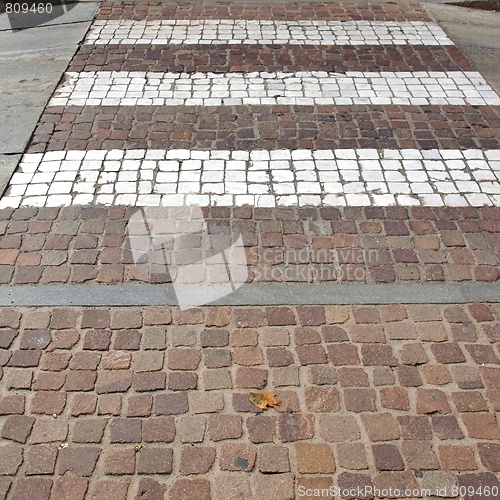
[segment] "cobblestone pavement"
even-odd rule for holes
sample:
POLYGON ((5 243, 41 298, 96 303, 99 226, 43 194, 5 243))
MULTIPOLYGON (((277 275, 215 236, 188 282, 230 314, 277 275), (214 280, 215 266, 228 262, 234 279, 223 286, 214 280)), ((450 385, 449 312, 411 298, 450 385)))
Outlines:
MULTIPOLYGON (((177 270, 152 252, 138 264, 129 238, 130 222, 145 207, 157 207, 163 244, 181 265, 190 265, 195 285, 208 277, 196 266, 210 257, 207 240, 242 238, 252 286, 364 284, 498 284, 500 277, 500 99, 420 4, 410 4, 239 2, 103 2, 95 21, 42 116, 19 167, 0 201, 0 293, 55 284, 97 285, 109 290, 118 285, 175 283, 177 270), (191 231, 200 204, 205 231, 191 231)), ((500 498, 500 305, 492 301, 449 304, 444 294, 440 304, 203 306, 185 310, 169 306, 92 307, 0 307, 0 500, 184 500, 332 498, 500 498), (250 391, 273 391, 282 403, 263 412, 250 402, 250 391)))
POLYGON ((500 428, 495 416, 500 409, 500 309, 497 304, 395 306, 363 307, 328 306, 266 307, 207 307, 184 311, 162 307, 116 309, 48 308, 26 309, 5 308, 0 311, 2 391, 0 398, 1 436, 0 486, 5 493, 15 475, 11 498, 68 499, 162 498, 167 489, 171 498, 298 498, 303 488, 366 488, 367 495, 347 494, 343 497, 370 498, 369 488, 396 488, 448 489, 446 497, 455 497, 459 487, 500 487, 495 474, 500 471, 500 428), (274 389, 282 402, 275 410, 260 411, 249 402, 249 390, 274 389))
MULTIPOLYGON (((412 283, 497 282, 500 277, 500 213, 496 207, 431 208, 427 207, 405 207, 295 208, 210 207, 204 210, 207 231, 205 237, 241 234, 249 267, 248 282, 259 283, 279 282, 332 283, 342 282, 359 283, 412 283)), ((0 211, 0 284, 84 283, 119 283, 124 282, 169 283, 173 277, 151 259, 135 265, 126 226, 137 209, 120 207, 75 207, 62 208, 23 208, 15 210, 5 209, 0 211)), ((198 264, 210 249, 201 235, 187 243, 181 239, 172 241, 171 249, 177 262, 198 264)), ((163 230, 164 234, 176 234, 184 228, 191 209, 183 207, 171 207, 161 212, 169 224, 163 230)))

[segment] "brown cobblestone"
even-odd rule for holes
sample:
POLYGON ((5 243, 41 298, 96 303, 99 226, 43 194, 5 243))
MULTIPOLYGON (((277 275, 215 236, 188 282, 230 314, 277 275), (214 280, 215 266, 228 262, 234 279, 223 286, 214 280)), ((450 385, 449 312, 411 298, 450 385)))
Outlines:
POLYGON ((307 439, 314 437, 314 416, 310 414, 283 414, 278 417, 278 435, 280 440, 284 442, 290 442, 307 439))
POLYGON ((57 474, 63 475, 67 472, 71 472, 78 476, 89 477, 95 469, 96 464, 101 452, 101 448, 95 447, 72 446, 70 447, 64 448, 59 451, 57 474))
POLYGON ((104 309, 88 309, 83 311, 81 323, 81 328, 94 328, 98 329, 109 328, 110 324, 110 314, 108 310, 104 309))
POLYGON ((239 367, 236 373, 235 386, 238 388, 251 388, 260 389, 264 388, 267 382, 268 372, 267 370, 263 369, 244 367, 239 367))
POLYGON ((451 415, 447 415, 443 416, 439 415, 436 415, 431 418, 433 430, 437 437, 442 440, 451 439, 462 439, 464 436, 461 430, 455 417, 451 415))
POLYGON ((444 414, 448 414, 452 412, 447 401, 446 396, 442 391, 435 389, 417 389, 417 400, 416 407, 417 413, 425 413, 425 414, 437 412, 444 414))
POLYGON ((229 331, 222 329, 207 329, 203 330, 200 336, 200 343, 201 347, 226 347, 229 343, 229 331))
POLYGON ((248 432, 250 441, 253 443, 261 443, 272 442, 275 434, 275 418, 266 416, 257 416, 253 417, 247 417, 246 421, 246 425, 248 432))
POLYGON ((37 350, 27 350, 23 351, 14 351, 11 356, 7 366, 20 367, 24 368, 29 367, 36 367, 38 364, 41 356, 41 352, 37 350))
POLYGON ((37 418, 34 424, 32 432, 29 441, 32 444, 36 444, 61 441, 65 440, 68 434, 68 423, 57 419, 49 419, 37 418))
POLYGON ((493 472, 500 472, 500 444, 490 443, 478 443, 478 451, 482 464, 486 467, 493 472))
POLYGON ((70 371, 66 380, 65 389, 68 391, 90 391, 94 389, 97 377, 97 372, 90 370, 79 370, 75 371, 70 371))
POLYGON ((364 445, 361 443, 339 443, 337 447, 338 465, 346 469, 357 470, 369 469, 364 445))
POLYGON ((101 442, 107 422, 102 419, 93 419, 89 418, 89 419, 78 420, 73 426, 72 433, 72 438, 73 442, 82 443, 97 443, 101 442))
POLYGON ((27 500, 35 497, 41 500, 48 500, 49 498, 53 482, 50 478, 29 477, 25 478, 19 478, 13 488, 12 497, 21 500, 27 500))
MULTIPOLYGON (((60 349, 71 349, 74 345, 78 343, 80 336, 76 331, 70 330, 64 330, 60 331, 52 331, 52 341, 50 347, 51 350, 60 349)), ((59 353, 53 353, 56 354, 61 354, 59 353)))
POLYGON ((88 480, 84 478, 73 476, 66 476, 64 477, 59 477, 55 478, 52 493, 53 497, 63 500, 84 500, 88 485, 88 480))
POLYGON ((277 326, 296 325, 296 318, 294 313, 292 309, 288 307, 266 307, 267 324, 270 326, 277 326))
POLYGON ((119 350, 138 350, 140 345, 141 337, 141 333, 137 330, 121 330, 116 332, 113 344, 113 348, 119 350))
POLYGON ((186 392, 177 392, 179 393, 167 394, 162 394, 154 396, 154 410, 157 415, 173 415, 185 413, 187 412, 189 408, 188 397, 186 392))
POLYGON ((40 414, 61 414, 64 409, 66 402, 66 394, 47 391, 41 391, 36 393, 32 400, 31 407, 31 413, 40 414))
POLYGON ((380 471, 400 471, 404 470, 404 463, 398 448, 394 445, 385 443, 383 444, 376 444, 372 446, 372 451, 374 458, 376 468, 380 471))
MULTIPOLYGON (((170 372, 168 380, 168 389, 175 391, 183 391, 191 389, 196 389, 198 382, 198 377, 196 373, 186 372, 170 372)), ((145 375, 141 383, 142 390, 146 390, 146 386, 143 384, 147 380, 154 380, 159 382, 160 378, 164 380, 165 374, 159 374, 161 377, 150 374, 145 374, 145 375)), ((154 388, 147 390, 155 390, 154 388)), ((164 386, 164 382, 162 385, 164 386)))
POLYGON ((480 371, 474 366, 459 364, 461 365, 454 365, 450 367, 450 371, 453 378, 458 385, 460 389, 473 389, 482 388, 483 384, 480 371))
POLYGON ((31 389, 33 374, 31 370, 24 370, 21 368, 11 368, 6 372, 4 379, 5 384, 8 389, 31 389))
POLYGON ((211 415, 208 420, 208 436, 211 441, 219 441, 227 439, 236 439, 242 437, 242 420, 240 416, 236 415, 211 415))
POLYGON ((295 348, 299 361, 301 365, 326 364, 327 360, 326 354, 324 348, 320 345, 302 345, 295 348))
POLYGON ((208 472, 214 463, 216 456, 216 448, 196 446, 198 447, 183 447, 181 451, 181 458, 179 467, 180 473, 184 475, 197 474, 204 474, 208 472))
POLYGON ((295 443, 295 450, 297 466, 299 473, 314 474, 326 474, 335 472, 336 466, 332 450, 328 444, 295 443))
POLYGON ((424 416, 402 415, 397 417, 397 420, 401 429, 401 437, 406 440, 432 440, 432 431, 428 417, 424 416))
POLYGON ((98 373, 96 384, 96 389, 97 394, 120 392, 125 392, 132 386, 132 373, 124 370, 120 370, 118 371, 107 371, 98 373))
POLYGON ((25 458, 26 475, 50 475, 54 473, 57 455, 58 452, 56 447, 45 445, 37 445, 32 447, 31 447, 26 451, 25 458))
POLYGON ((105 455, 103 468, 105 473, 111 475, 117 475, 134 474, 135 470, 136 453, 133 448, 129 448, 125 449, 111 449, 107 451, 105 455))
POLYGON ((444 365, 427 365, 422 367, 422 372, 425 380, 428 384, 437 385, 445 385, 452 382, 452 378, 446 366, 444 365))
POLYGON ((409 366, 401 365, 397 367, 397 374, 401 385, 405 387, 417 387, 422 385, 422 380, 420 374, 419 368, 414 366, 409 366))
POLYGON ((347 411, 360 412, 365 412, 376 411, 376 394, 374 390, 370 388, 346 388, 344 391, 344 400, 347 411))
POLYGON ((219 462, 220 468, 223 470, 238 471, 245 471, 249 472, 253 469, 255 462, 257 453, 257 449, 254 445, 240 444, 224 443, 221 448, 219 462))
POLYGON ((474 415, 468 414, 463 414, 461 417, 467 429, 467 432, 470 438, 493 440, 497 440, 500 439, 500 430, 494 414, 488 413, 479 413, 474 415))
POLYGON ((372 370, 373 378, 373 385, 377 386, 384 385, 394 385, 396 378, 392 369, 387 366, 377 366, 372 370))
POLYGON ((305 397, 307 410, 314 413, 335 412, 340 410, 340 396, 339 391, 335 388, 311 387, 305 387, 305 397))
POLYGON ((148 478, 141 478, 138 489, 137 494, 139 498, 146 498, 150 497, 155 498, 165 498, 166 485, 159 482, 154 479, 148 478))
POLYGON ((458 412, 474 412, 487 411, 486 401, 485 401, 483 396, 480 393, 467 391, 461 392, 453 392, 451 395, 452 401, 458 412))
POLYGON ((400 433, 396 420, 390 413, 374 414, 370 414, 366 413, 361 415, 361 419, 368 435, 371 441, 387 441, 399 439, 400 433))
POLYGON ((331 362, 335 365, 355 365, 360 364, 360 362, 357 349, 355 345, 339 343, 340 344, 331 344, 327 346, 329 357, 331 362))
POLYGON ((474 470, 477 468, 472 448, 470 446, 450 445, 442 445, 438 447, 439 457, 443 468, 447 470, 455 470, 459 471, 474 470))
POLYGON ((262 353, 262 349, 259 347, 242 347, 240 348, 234 348, 232 351, 232 355, 233 363, 244 366, 252 366, 259 365, 263 364, 264 360, 262 353))
POLYGON ((381 406, 384 408, 396 410, 408 411, 410 408, 408 393, 408 390, 402 387, 384 388, 380 389, 380 396, 381 406))
POLYGON ((206 418, 203 416, 186 416, 181 418, 177 422, 177 434, 179 438, 182 443, 191 443, 202 442, 205 434, 206 422, 206 418))
POLYGON ((210 327, 211 326, 221 327, 226 326, 229 324, 231 316, 231 311, 229 307, 221 306, 223 307, 218 307, 210 308, 207 314, 206 319, 206 325, 210 327))
POLYGON ((176 429, 175 422, 173 417, 161 417, 153 418, 151 417, 147 419, 144 419, 142 423, 142 437, 145 442, 171 442, 174 440, 176 433, 176 429))
MULTIPOLYGON (((406 217, 395 220, 384 220, 385 225, 401 232, 404 225, 408 233, 415 238, 415 247, 419 247, 421 240, 424 236, 418 236, 422 231, 418 224, 413 224, 417 222, 421 223, 428 222, 427 233, 425 237, 437 243, 438 249, 431 250, 431 254, 425 248, 420 251, 415 252, 419 262, 411 263, 407 263, 404 274, 400 264, 397 261, 397 256, 401 261, 401 255, 394 251, 399 247, 394 243, 402 241, 400 236, 392 236, 382 235, 377 237, 385 239, 389 249, 384 254, 383 264, 372 266, 367 263, 360 264, 360 268, 364 270, 368 280, 381 281, 388 281, 412 279, 412 280, 425 281, 429 279, 435 280, 436 279, 450 281, 491 279, 495 270, 494 265, 487 265, 481 264, 474 269, 475 262, 489 262, 485 257, 491 253, 486 248, 488 239, 481 236, 483 243, 479 244, 474 238, 478 239, 479 233, 468 233, 472 238, 469 237, 465 238, 465 247, 460 248, 456 247, 447 247, 445 243, 440 245, 441 241, 449 243, 450 234, 447 228, 450 224, 450 220, 439 220, 439 224, 435 226, 428 221, 413 221, 407 211, 398 215, 398 217, 406 217), (464 260, 468 263, 457 263, 452 259, 456 259, 458 255, 457 251, 467 252, 472 256, 472 260, 464 260), (440 258, 437 260, 450 262, 450 264, 436 264, 428 263, 429 260, 436 260, 435 256, 440 258), (472 270, 477 274, 475 278, 472 270), (401 228, 397 228, 402 224, 401 228), (445 272, 443 275, 443 268, 445 272)), ((76 221, 70 221, 62 219, 64 213, 62 210, 54 215, 57 219, 53 226, 62 229, 72 234, 58 235, 48 235, 43 246, 40 250, 40 254, 47 252, 58 252, 56 258, 63 262, 68 261, 68 249, 78 245, 80 240, 89 236, 81 232, 87 230, 84 225, 80 226, 76 221), (59 249, 53 251, 54 247, 59 249), (63 228, 64 225, 69 226, 63 228)), ((125 231, 127 214, 123 211, 116 214, 111 212, 115 209, 112 207, 101 210, 99 216, 106 220, 106 217, 113 217, 116 226, 113 230, 118 234, 106 235, 99 240, 96 248, 91 252, 97 252, 98 258, 100 258, 101 265, 110 267, 118 265, 106 263, 106 259, 109 261, 108 251, 111 247, 104 245, 109 245, 111 236, 116 239, 115 246, 123 245, 124 238, 119 239, 119 232, 125 231), (116 221, 117 217, 122 219, 116 221)), ((349 230, 350 234, 340 234, 335 236, 337 243, 342 243, 341 239, 347 236, 356 240, 356 246, 358 243, 358 236, 356 232, 363 234, 361 228, 365 228, 366 224, 361 220, 357 227, 354 218, 358 215, 348 207, 335 210, 333 221, 337 223, 343 231, 349 230)), ((106 279, 105 274, 109 271, 105 270, 100 273, 90 265, 84 264, 74 266, 73 273, 68 277, 62 273, 58 277, 56 272, 51 278, 45 271, 39 279, 46 281, 54 280, 76 282, 96 280, 101 281, 106 279)), ((317 240, 318 236, 312 231, 310 235, 305 233, 306 227, 304 224, 308 219, 301 220, 301 214, 306 213, 298 209, 287 209, 291 218, 285 221, 289 226, 295 224, 294 231, 294 241, 299 242, 302 246, 309 245, 313 245, 313 241, 317 244, 322 243, 317 240)), ((243 235, 249 239, 251 235, 255 236, 255 229, 260 223, 260 219, 257 218, 258 211, 248 210, 243 214, 241 210, 234 209, 233 212, 225 210, 226 218, 215 218, 214 214, 210 220, 216 220, 225 223, 227 219, 230 224, 253 223, 254 233, 249 232, 243 235), (243 215, 248 218, 243 219, 243 215), (252 218, 251 222, 248 217, 252 218)), ((110 318, 106 318, 106 310, 103 308, 95 308, 86 313, 83 324, 83 328, 94 328, 101 329, 109 327, 110 318), (92 318, 98 311, 103 317, 103 321, 99 321, 97 317, 92 318)), ((199 310, 188 313, 175 310, 174 315, 177 324, 201 324, 204 320, 203 313, 199 310)), ((489 229, 493 220, 493 212, 487 207, 482 207, 477 210, 476 216, 480 223, 473 222, 475 224, 489 229)), ((253 326, 258 326, 263 320, 265 315, 262 309, 256 314, 253 312, 249 312, 242 308, 235 316, 237 322, 240 315, 243 321, 248 321, 244 318, 244 314, 252 316, 251 321, 258 322, 253 326)), ((314 223, 319 227, 326 222, 332 222, 332 214, 327 210, 316 210, 314 223)), ((38 275, 31 275, 30 266, 24 266, 17 269, 20 272, 14 273, 14 280, 18 278, 31 280, 37 279, 38 275), (28 275, 23 277, 23 272, 28 275)), ((124 269, 118 269, 119 272, 113 271, 113 281, 129 280, 136 276, 132 271, 123 273, 124 269)), ((156 309, 158 314, 164 314, 163 319, 155 320, 145 320, 153 324, 169 324, 168 316, 170 311, 167 307, 163 312, 161 308, 156 309)), ((363 106, 351 108, 351 112, 356 109, 355 116, 362 116, 365 120, 366 115, 375 112, 371 109, 366 108, 362 113, 363 106)), ((466 229, 465 223, 470 224, 470 219, 466 219, 468 214, 456 211, 456 220, 466 229)), ((374 212, 370 215, 371 219, 365 222, 372 224, 380 224, 381 219, 373 219, 373 217, 385 217, 383 213, 374 212)), ((438 208, 429 210, 429 219, 435 219, 441 216, 438 208)), ((155 109, 148 109, 152 107, 139 107, 142 114, 161 113, 155 109)), ((329 312, 329 307, 324 309, 325 320, 331 325, 333 321, 332 316, 329 312)), ((22 259, 30 258, 30 252, 27 252, 25 248, 21 246, 21 253, 19 257, 22 259)), ((265 216, 269 218, 264 222, 273 224, 277 221, 271 220, 273 217, 273 209, 265 216)), ((9 243, 8 239, 2 242, 3 245, 19 246, 20 239, 9 243)), ((46 271, 56 271, 65 270, 56 266, 48 266, 55 269, 46 269, 46 271)), ((96 110, 90 109, 93 107, 86 107, 86 111, 92 115, 96 110)), ((315 115, 320 118, 324 115, 322 109, 318 109, 319 114, 315 115)), ((340 315, 339 318, 333 318, 336 321, 342 322, 346 320, 340 315)), ((445 120, 448 126, 456 120, 445 120)), ((9 264, 2 264, 3 268, 9 268, 9 264)), ((138 324, 137 316, 133 321, 133 324, 138 324)), ((287 107, 293 112, 298 112, 292 107, 287 107)), ((279 228, 280 231, 285 231, 285 226, 279 228)), ((305 262, 298 265, 309 265, 309 262, 305 262)), ((226 313, 222 313, 226 315, 228 310, 220 309, 226 313)), ((43 209, 35 209, 35 213, 42 210, 43 209)), ((183 108, 183 116, 187 113, 183 108)), ((194 117, 194 109, 188 111, 192 112, 194 117)), ((13 211, 14 216, 19 211, 13 211)), ((282 106, 276 109, 283 110, 282 106)), ((307 308, 318 306, 305 306, 307 308)), ((352 142, 348 147, 353 147, 352 142)), ((334 50, 339 51, 338 46, 334 50)), ((482 108, 480 112, 486 112, 482 108)), ((306 120, 311 121, 310 116, 306 120)), ((487 236, 493 236, 492 232, 487 236)), ((77 250, 80 252, 89 250, 77 250)), ((75 327, 68 324, 67 327, 75 327)), ((410 249, 404 248, 405 252, 410 249)), ((323 123, 327 124, 330 122, 326 121, 323 123)), ((399 131, 398 127, 393 129, 399 131)), ((226 316, 224 322, 228 321, 226 316)), ((278 113, 271 114, 278 116, 278 113)), ((8 235, 11 236, 21 236, 19 235, 8 235)), ((384 107, 380 108, 384 112, 384 107)), ((475 109, 470 112, 475 113, 475 109)), ((397 145, 395 147, 399 148, 401 146, 397 145)), ((360 215, 363 211, 358 211, 360 215)), ((250 327, 250 323, 245 326, 250 327)), ((251 146, 246 145, 247 149, 251 146)), ((213 118, 213 112, 210 116, 213 118)), ((366 242, 370 240, 365 238, 366 242)), ((255 239, 254 246, 257 242, 255 239)), ((151 143, 150 147, 154 147, 151 143)), ((22 235, 25 237, 30 235, 22 235)), ((380 113, 380 110, 375 113, 380 113)), ((455 227, 454 223, 451 224, 455 227)), ((150 315, 155 313, 151 312, 150 315)))
POLYGON ((364 366, 397 366, 398 362, 393 354, 392 347, 388 345, 367 344, 361 346, 361 355, 364 366))
MULTIPOLYGON (((477 473, 473 474, 460 474, 457 479, 458 479, 458 484, 460 487, 471 488, 474 492, 479 491, 479 487, 489 487, 491 492, 491 488, 500 486, 500 483, 498 479, 494 474, 490 473, 477 473)), ((473 500, 474 496, 469 496, 464 497, 464 500, 473 500)), ((489 497, 492 499, 494 497, 489 497)))
POLYGON ((18 469, 23 461, 23 450, 22 446, 11 443, 0 445, 0 451, 2 455, 2 460, 0 464, 0 472, 2 476, 9 475, 15 475, 18 469))
POLYGON ((168 358, 168 368, 172 370, 196 370, 201 360, 201 351, 196 349, 186 349, 176 348, 174 349, 169 349, 167 354, 168 358))
POLYGON ((121 352, 117 351, 111 351, 113 352, 105 353, 102 357, 102 367, 106 370, 125 370, 130 368, 131 360, 132 358, 130 353, 121 352))
POLYGON ((108 350, 111 342, 111 332, 102 330, 91 330, 86 333, 84 340, 83 349, 90 350, 98 350, 103 351, 108 350))
POLYGON ((372 343, 385 342, 385 337, 383 328, 378 325, 356 324, 351 326, 350 331, 351 337, 353 342, 372 343))
POLYGON ((139 474, 169 474, 172 472, 173 450, 168 448, 164 448, 145 446, 137 453, 137 457, 136 459, 137 463, 136 467, 139 474))
POLYGON ((189 406, 191 411, 196 414, 205 413, 215 413, 223 410, 224 406, 224 399, 223 394, 219 393, 209 392, 211 393, 198 393, 189 393, 189 406))
POLYGON ((206 479, 179 479, 175 481, 170 489, 169 500, 211 500, 211 487, 210 482, 206 479))
POLYGON ((35 419, 34 417, 25 416, 19 415, 20 416, 11 416, 6 419, 0 434, 2 438, 7 439, 21 443, 25 443, 32 429, 35 419))
POLYGON ((256 346, 258 342, 258 334, 257 330, 236 329, 230 332, 230 342, 231 346, 236 347, 256 346))
POLYGON ((486 395, 489 401, 489 402, 495 411, 499 411, 500 405, 500 390, 496 389, 486 391, 486 395))
POLYGON ((110 443, 128 443, 141 442, 142 438, 142 421, 138 419, 113 419, 110 424, 110 443))
POLYGON ((91 492, 92 500, 126 500, 130 483, 130 479, 126 478, 120 479, 99 479, 94 485, 91 492))
MULTIPOLYGON (((496 441, 500 440, 500 428, 493 412, 500 407, 499 351, 495 342, 490 342, 483 327, 493 324, 500 309, 492 303, 486 311, 465 306, 433 305, 417 308, 411 305, 385 310, 377 306, 379 317, 369 308, 360 308, 356 316, 345 306, 344 324, 243 328, 237 330, 232 308, 228 308, 229 324, 204 330, 204 325, 179 327, 141 326, 136 352, 108 350, 116 333, 110 334, 108 344, 82 350, 89 332, 107 335, 106 330, 83 330, 81 341, 77 331, 83 309, 75 307, 65 329, 65 313, 60 316, 62 330, 51 330, 53 352, 24 349, 17 353, 38 353, 38 365, 22 364, 0 351, 4 392, 0 399, 0 410, 5 413, 0 434, 7 444, 27 443, 21 473, 51 477, 60 466, 70 464, 70 475, 90 470, 95 450, 80 464, 63 450, 103 449, 90 479, 75 485, 75 499, 93 495, 98 473, 103 474, 109 448, 106 443, 118 438, 112 423, 122 419, 135 427, 114 446, 132 456, 123 472, 106 472, 115 478, 136 474, 170 474, 165 458, 165 443, 181 442, 192 450, 191 442, 209 448, 213 445, 252 443, 257 450, 255 482, 237 478, 246 474, 241 468, 232 472, 235 491, 263 488, 260 477, 280 477, 279 485, 289 489, 289 474, 334 474, 334 482, 365 481, 369 475, 376 484, 410 484, 415 471, 422 471, 424 481, 429 472, 447 472, 450 481, 472 471, 498 473, 496 441), (232 394, 231 375, 238 377, 238 367, 232 367, 233 362, 255 375, 266 375, 261 389, 274 390, 284 403, 263 413, 249 402, 247 386, 232 394), (329 446, 336 465, 343 468, 336 472, 308 472, 298 469, 297 453, 288 443, 329 446), (427 342, 389 337, 387 318, 391 324, 440 324, 447 337, 443 341, 429 335, 427 342), (162 366, 168 341, 169 349, 186 349, 201 353, 196 369, 172 371, 162 366), (375 321, 361 324, 383 328, 391 342, 352 342, 348 336, 355 321, 375 321), (48 393, 65 397, 62 415, 54 419, 48 406, 36 419, 30 416, 48 393), (298 348, 320 348, 322 353, 329 351, 324 363, 301 365, 298 348), (397 365, 385 366, 383 356, 371 355, 377 365, 366 366, 366 354, 370 348, 382 349, 385 359, 395 358, 397 365), (211 347, 198 348, 203 334, 210 345, 209 332, 220 332, 226 326, 228 331, 211 347), (152 328, 161 333, 157 341, 146 342, 144 332, 152 328), (367 455, 362 438, 368 436, 375 455, 367 455), (388 415, 392 422, 376 424, 376 419, 388 415), (105 374, 119 374, 119 378, 105 378, 105 374), (104 419, 98 415, 112 415, 118 419, 104 419), (139 468, 139 455, 147 457, 139 468), (478 336, 476 342, 464 328, 478 336), (177 384, 175 376, 187 376, 177 384), (358 349, 365 364, 360 366, 358 349), (69 441, 68 449, 58 445, 69 441), (478 316, 486 318, 479 326, 478 316), (374 473, 374 462, 381 473, 374 473), (60 455, 56 463, 53 452, 60 455)), ((139 488, 139 478, 129 477, 128 494, 159 494, 178 480, 175 469, 171 480, 152 479, 139 488)), ((45 308, 25 320, 23 307, 18 322, 30 332, 50 320, 53 309, 45 308)), ((18 349, 24 329, 9 344, 18 349)), ((221 487, 218 479, 211 481, 212 495, 221 487)), ((212 308, 203 308, 200 313, 204 319, 212 308)), ((301 315, 291 306, 298 324, 301 315)), ((180 466, 181 452, 172 464, 180 466)), ((210 472, 218 456, 207 467, 210 472)), ((113 319, 114 309, 107 310, 113 319)), ((303 479, 297 476, 295 486, 303 479)), ((207 466, 200 466, 201 475, 207 466)))

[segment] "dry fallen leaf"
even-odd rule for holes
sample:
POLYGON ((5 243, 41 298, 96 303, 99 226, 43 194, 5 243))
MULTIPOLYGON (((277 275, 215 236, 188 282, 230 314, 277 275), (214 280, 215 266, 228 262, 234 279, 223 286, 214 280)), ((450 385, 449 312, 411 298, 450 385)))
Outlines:
POLYGON ((251 403, 257 407, 261 409, 265 409, 269 406, 270 407, 278 405, 282 402, 276 399, 276 394, 271 392, 260 392, 258 393, 251 393, 249 398, 251 403))

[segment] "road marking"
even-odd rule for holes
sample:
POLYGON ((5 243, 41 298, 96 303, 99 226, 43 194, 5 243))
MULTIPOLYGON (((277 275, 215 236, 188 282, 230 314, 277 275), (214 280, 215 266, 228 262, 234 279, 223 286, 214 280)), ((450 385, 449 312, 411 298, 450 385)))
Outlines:
POLYGON ((50 102, 51 106, 82 105, 104 106, 135 106, 139 105, 178 106, 188 105, 209 106, 236 105, 342 105, 362 104, 385 105, 500 105, 500 98, 478 72, 354 72, 338 73, 315 71, 288 73, 277 72, 231 73, 224 74, 210 73, 104 72, 72 72, 66 74, 67 80, 57 90, 50 102))
POLYGON ((500 150, 420 150, 411 149, 378 151, 374 149, 216 151, 175 149, 169 150, 119 150, 59 151, 25 154, 17 171, 13 176, 6 194, 0 201, 0 208, 27 206, 105 205, 158 206, 206 206, 210 205, 237 206, 247 205, 260 206, 363 206, 418 205, 441 206, 500 206, 500 150))
POLYGON ((179 44, 278 44, 341 45, 387 45, 392 44, 405 45, 454 45, 437 23, 427 22, 365 21, 317 21, 311 20, 289 21, 254 20, 153 20, 149 21, 121 20, 97 20, 93 24, 84 44, 151 44, 156 45, 179 44))

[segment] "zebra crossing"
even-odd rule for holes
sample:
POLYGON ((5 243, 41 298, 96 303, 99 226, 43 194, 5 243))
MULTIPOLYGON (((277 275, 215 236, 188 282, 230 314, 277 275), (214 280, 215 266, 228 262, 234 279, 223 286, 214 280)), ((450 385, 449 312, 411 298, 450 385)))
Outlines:
POLYGON ((306 20, 289 21, 265 20, 237 20, 225 19, 192 21, 186 20, 165 20, 151 21, 114 20, 96 21, 86 40, 85 44, 159 44, 277 44, 348 45, 406 44, 415 45, 454 45, 440 27, 433 23, 415 21, 409 22, 306 20))
POLYGON ((404 105, 500 105, 500 98, 477 72, 421 72, 402 75, 398 73, 350 72, 343 74, 310 71, 293 73, 270 73, 266 72, 217 74, 217 73, 196 74, 183 73, 109 72, 66 73, 67 80, 49 104, 54 106, 61 105, 132 106, 139 105, 184 106, 263 105, 349 105, 353 104, 404 105))
POLYGON ((187 14, 180 5, 175 12, 148 3, 133 7, 105 3, 67 73, 48 104, 31 144, 0 203, 0 208, 82 205, 177 206, 181 205, 264 206, 413 206, 500 206, 500 141, 493 125, 500 111, 500 97, 470 65, 439 26, 420 8, 361 11, 355 6, 330 7, 330 12, 312 12, 305 3, 278 19, 269 14, 273 9, 265 3, 256 18, 251 17, 254 7, 232 12, 222 5, 205 3, 187 14), (353 129, 351 112, 361 115, 353 129), (316 65, 314 54, 320 55, 324 63, 316 65), (486 126, 472 115, 480 112, 486 126))

